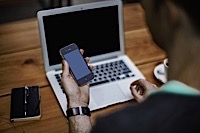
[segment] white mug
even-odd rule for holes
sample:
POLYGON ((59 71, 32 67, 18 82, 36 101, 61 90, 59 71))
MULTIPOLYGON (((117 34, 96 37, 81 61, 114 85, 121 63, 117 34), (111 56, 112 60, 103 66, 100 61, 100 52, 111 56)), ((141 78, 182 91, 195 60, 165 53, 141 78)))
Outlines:
POLYGON ((163 61, 164 69, 164 73, 167 81, 167 74, 168 76, 167 72, 168 74, 168 69, 169 65, 168 62, 168 58, 165 58, 163 61))

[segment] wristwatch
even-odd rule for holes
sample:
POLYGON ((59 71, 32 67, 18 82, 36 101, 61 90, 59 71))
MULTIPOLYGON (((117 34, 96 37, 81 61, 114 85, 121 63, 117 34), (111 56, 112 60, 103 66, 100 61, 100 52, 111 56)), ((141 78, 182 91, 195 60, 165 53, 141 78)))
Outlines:
POLYGON ((71 108, 67 109, 66 113, 68 118, 72 116, 80 115, 84 115, 91 116, 90 111, 91 110, 87 107, 78 106, 80 107, 71 108))

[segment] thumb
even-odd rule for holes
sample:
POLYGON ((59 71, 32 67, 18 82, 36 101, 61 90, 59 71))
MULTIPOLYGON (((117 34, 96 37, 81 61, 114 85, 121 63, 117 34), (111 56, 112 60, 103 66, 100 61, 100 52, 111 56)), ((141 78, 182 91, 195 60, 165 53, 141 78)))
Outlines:
POLYGON ((139 94, 139 89, 138 92, 134 86, 131 86, 132 94, 137 101, 140 102, 143 100, 143 96, 139 94))
POLYGON ((68 61, 62 60, 62 70, 63 70, 62 74, 65 78, 68 74, 69 76, 69 66, 67 62, 68 61))

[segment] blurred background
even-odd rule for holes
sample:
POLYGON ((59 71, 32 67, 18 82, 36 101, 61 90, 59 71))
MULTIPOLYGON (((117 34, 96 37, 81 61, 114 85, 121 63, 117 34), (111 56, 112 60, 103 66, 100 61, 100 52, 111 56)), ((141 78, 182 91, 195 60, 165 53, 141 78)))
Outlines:
MULTIPOLYGON (((86 3, 100 1, 106 1, 104 0, 0 0, 0 24, 15 21, 25 19, 32 18, 36 17, 36 14, 38 10, 55 8, 65 6, 69 6, 73 5, 86 3)), ((123 3, 130 3, 137 2, 140 0, 123 0, 123 3)))

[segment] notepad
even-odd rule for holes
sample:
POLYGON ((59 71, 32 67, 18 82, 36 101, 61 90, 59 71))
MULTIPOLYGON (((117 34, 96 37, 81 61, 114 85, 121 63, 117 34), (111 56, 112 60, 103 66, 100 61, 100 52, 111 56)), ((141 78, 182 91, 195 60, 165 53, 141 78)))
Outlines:
POLYGON ((40 100, 40 96, 39 87, 37 86, 24 86, 26 87, 13 88, 11 92, 11 101, 10 116, 10 120, 11 122, 18 121, 38 120, 41 118, 41 113, 40 100))

